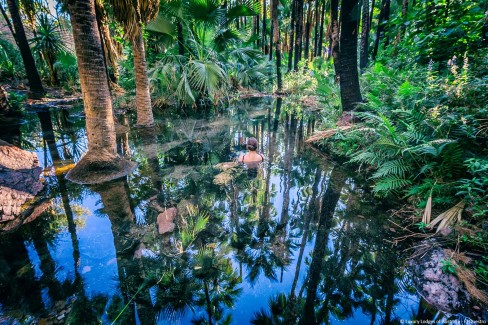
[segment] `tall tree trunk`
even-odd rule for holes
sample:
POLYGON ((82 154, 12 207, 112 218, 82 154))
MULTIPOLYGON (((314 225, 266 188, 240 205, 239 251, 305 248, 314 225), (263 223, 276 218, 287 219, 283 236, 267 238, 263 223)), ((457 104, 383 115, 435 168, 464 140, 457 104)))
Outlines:
POLYGON ((263 8, 262 27, 262 50, 265 55, 266 53, 267 42, 266 39, 267 34, 266 31, 266 25, 267 7, 267 0, 263 0, 263 8))
POLYGON ((310 40, 311 29, 312 21, 312 8, 311 1, 309 1, 307 13, 307 20, 305 26, 305 41, 304 56, 305 60, 309 60, 310 40))
POLYGON ((178 48, 178 54, 180 55, 184 55, 185 53, 184 45, 183 28, 181 21, 178 18, 177 25, 177 30, 178 48))
POLYGON ((369 38, 370 26, 371 28, 369 17, 370 19, 369 10, 369 0, 363 0, 362 17, 362 30, 361 34, 360 55, 360 70, 363 71, 366 67, 368 63, 369 42, 369 38))
POLYGON ((294 70, 297 71, 298 69, 298 64, 301 59, 302 51, 303 29, 303 12, 304 0, 297 0, 296 3, 296 13, 297 19, 296 17, 295 38, 295 49, 294 66, 294 70))
POLYGON ((147 68, 144 41, 142 33, 142 28, 140 28, 132 43, 133 47, 134 62, 136 85, 136 95, 137 117, 137 125, 147 127, 154 125, 154 121, 150 94, 149 81, 147 73, 147 68))
POLYGON ((290 21, 290 34, 289 39, 288 60, 288 72, 292 71, 293 63, 294 44, 295 30, 296 10, 298 0, 292 0, 292 7, 290 21))
POLYGON ((282 83, 281 60, 281 41, 279 24, 278 15, 278 4, 279 0, 272 0, 272 9, 271 11, 273 27, 273 39, 275 47, 276 64, 277 82, 277 90, 279 93, 282 89, 282 83))
POLYGON ((339 28, 340 30, 338 10, 339 6, 339 0, 331 0, 330 3, 331 30, 330 48, 332 57, 333 58, 336 77, 336 81, 340 80, 339 79, 341 74, 339 60, 340 60, 339 53, 339 39, 340 35, 339 28))
POLYGON ((21 54, 29 84, 30 94, 29 92, 29 97, 34 98, 42 98, 45 93, 33 56, 27 39, 22 21, 16 1, 17 0, 7 0, 7 3, 12 21, 12 24, 15 31, 14 37, 21 54))
POLYGON ((320 23, 320 29, 319 34, 318 47, 317 51, 316 56, 322 56, 323 52, 323 45, 324 33, 325 15, 325 11, 326 7, 325 0, 324 3, 322 5, 320 23))
POLYGON ((357 60, 358 18, 358 8, 359 4, 358 0, 350 0, 348 1, 343 1, 341 9, 341 21, 340 48, 340 82, 341 100, 343 113, 350 112, 355 108, 356 104, 362 101, 360 90, 358 73, 357 60))
POLYGON ((314 42, 313 57, 315 57, 317 56, 317 52, 319 40, 319 29, 321 24, 320 23, 320 1, 318 0, 316 0, 315 5, 316 3, 315 10, 315 17, 314 36, 314 42))
POLYGON ((376 37, 372 56, 373 62, 376 58, 378 53, 379 45, 381 38, 385 36, 384 35, 386 31, 387 18, 386 14, 389 13, 390 0, 382 0, 381 8, 380 13, 378 19, 378 23, 376 37))
MULTIPOLYGON (((274 24, 272 21, 270 28, 270 38, 269 55, 269 59, 271 62, 273 55, 273 44, 274 38, 273 40, 274 34, 274 24)), ((270 5, 272 5, 271 2, 270 5)), ((274 0, 269 0, 272 1, 274 0)), ((271 14, 272 16, 272 13, 271 14)))
POLYGON ((405 34, 406 30, 406 23, 408 11, 408 7, 409 1, 407 0, 403 0, 402 3, 402 21, 401 25, 397 34, 396 42, 397 44, 400 43, 401 39, 401 37, 405 34))
POLYGON ((81 183, 90 183, 104 181, 118 177, 131 171, 133 166, 128 169, 128 165, 117 159, 116 150, 116 140, 113 116, 112 103, 104 61, 101 41, 97 25, 94 0, 69 0, 68 7, 70 14, 81 85, 86 119, 86 126, 88 142, 88 152, 68 174, 66 178, 81 183), (99 172, 103 169, 103 175, 97 174, 93 180, 94 172, 99 172))

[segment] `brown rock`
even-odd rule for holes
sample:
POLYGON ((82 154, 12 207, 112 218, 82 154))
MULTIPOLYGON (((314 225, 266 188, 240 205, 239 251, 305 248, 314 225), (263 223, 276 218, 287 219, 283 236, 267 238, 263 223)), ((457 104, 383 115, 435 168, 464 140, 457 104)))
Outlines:
POLYGON ((157 220, 159 234, 164 234, 169 233, 174 231, 175 226, 174 222, 173 222, 177 215, 177 209, 174 207, 172 207, 163 212, 158 215, 157 220))

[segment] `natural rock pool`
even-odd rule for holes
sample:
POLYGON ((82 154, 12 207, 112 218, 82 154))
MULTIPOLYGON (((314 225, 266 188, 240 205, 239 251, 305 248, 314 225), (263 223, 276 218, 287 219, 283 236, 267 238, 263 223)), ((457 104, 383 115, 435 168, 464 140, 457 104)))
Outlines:
POLYGON ((126 178, 95 186, 78 185, 65 180, 65 174, 87 149, 82 110, 75 108, 25 112, 22 119, 10 125, 8 141, 38 155, 51 205, 34 220, 13 231, 0 233, 0 324, 89 324, 93 323, 160 324, 293 324, 297 323, 356 324, 389 324, 424 319, 445 323, 459 317, 445 315, 430 307, 419 297, 404 269, 403 248, 392 246, 388 208, 383 202, 373 198, 367 185, 303 143, 312 134, 316 122, 313 115, 286 102, 266 98, 237 101, 223 113, 206 116, 166 112, 159 114, 156 128, 148 130, 129 128, 131 116, 118 114, 117 139, 119 154, 137 163, 137 169, 126 178), (267 158, 257 169, 220 163, 233 161, 244 149, 246 137, 258 138, 260 152, 267 158))

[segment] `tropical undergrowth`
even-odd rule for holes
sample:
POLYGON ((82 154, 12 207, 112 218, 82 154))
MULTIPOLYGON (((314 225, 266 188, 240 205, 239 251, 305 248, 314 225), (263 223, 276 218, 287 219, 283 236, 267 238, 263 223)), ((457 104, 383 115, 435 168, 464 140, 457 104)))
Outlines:
MULTIPOLYGON (((476 256, 486 255, 488 248, 488 235, 486 229, 488 225, 488 98, 486 91, 488 77, 487 52, 483 51, 474 56, 453 57, 447 62, 436 64, 432 61, 427 65, 409 63, 399 70, 397 62, 391 64, 387 59, 379 60, 362 75, 362 93, 365 100, 356 113, 362 121, 351 129, 339 130, 331 137, 322 141, 321 145, 338 156, 347 157, 349 163, 370 178, 376 196, 403 198, 418 208, 417 225, 421 232, 437 231, 448 235, 464 251, 469 251, 476 256)), ((477 258, 471 266, 479 279, 487 279, 488 270, 486 260, 477 258)), ((332 87, 328 92, 329 96, 338 95, 332 87)), ((336 108, 327 107, 324 112, 336 112, 336 108)))

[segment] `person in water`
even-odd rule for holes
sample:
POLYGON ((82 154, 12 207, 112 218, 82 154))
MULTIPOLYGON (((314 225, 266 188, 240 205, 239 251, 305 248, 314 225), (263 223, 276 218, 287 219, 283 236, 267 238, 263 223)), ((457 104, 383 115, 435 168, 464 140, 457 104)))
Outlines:
POLYGON ((258 143, 257 139, 253 137, 252 137, 248 139, 246 147, 248 149, 248 153, 242 155, 238 158, 238 162, 244 163, 246 164, 259 163, 263 161, 264 161, 264 156, 258 153, 257 154, 258 143))

